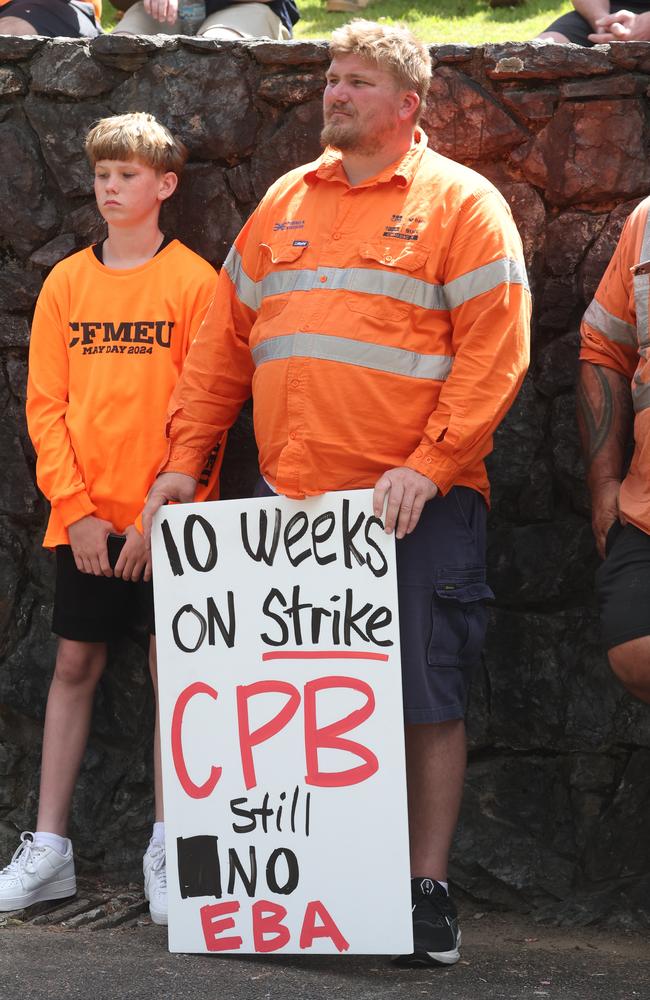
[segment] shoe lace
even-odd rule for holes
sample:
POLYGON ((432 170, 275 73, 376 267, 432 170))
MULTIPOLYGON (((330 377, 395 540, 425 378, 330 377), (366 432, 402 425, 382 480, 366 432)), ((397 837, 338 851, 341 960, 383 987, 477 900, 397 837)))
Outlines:
POLYGON ((24 831, 21 835, 21 842, 19 846, 12 857, 11 862, 3 870, 3 874, 11 876, 18 876, 23 872, 34 873, 34 863, 37 855, 41 852, 41 848, 35 845, 33 839, 33 834, 24 831))
POLYGON ((152 860, 151 870, 157 874, 158 882, 161 888, 167 888, 166 873, 166 854, 164 845, 156 843, 152 843, 149 848, 149 854, 152 860))

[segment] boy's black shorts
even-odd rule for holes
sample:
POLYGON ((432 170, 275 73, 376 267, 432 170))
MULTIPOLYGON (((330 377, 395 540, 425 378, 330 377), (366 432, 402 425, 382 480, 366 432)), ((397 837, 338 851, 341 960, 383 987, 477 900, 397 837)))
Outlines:
POLYGON ((152 582, 132 582, 113 577, 96 576, 80 572, 76 566, 70 546, 62 545, 56 547, 56 584, 52 628, 54 633, 63 638, 85 642, 105 642, 136 631, 146 631, 155 635, 152 582))
POLYGON ((75 0, 16 0, 11 1, 0 8, 0 18, 12 16, 28 22, 39 35, 47 37, 83 37, 94 38, 103 32, 96 20, 92 3, 75 0))
POLYGON ((630 524, 622 525, 616 520, 609 530, 606 541, 606 557, 596 574, 596 584, 604 643, 608 650, 636 638, 650 635, 650 535, 630 524))

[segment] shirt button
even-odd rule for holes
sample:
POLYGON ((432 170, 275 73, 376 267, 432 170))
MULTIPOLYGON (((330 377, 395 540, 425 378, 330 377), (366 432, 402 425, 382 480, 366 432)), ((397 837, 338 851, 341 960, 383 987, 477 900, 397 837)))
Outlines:
POLYGON ((300 384, 299 380, 297 379, 293 379, 290 384, 293 388, 297 388, 300 384))
POLYGON ((289 436, 291 440, 295 440, 297 435, 296 434, 295 432, 290 432, 289 436))
POLYGON ((384 258, 384 262, 389 263, 390 263, 393 261, 393 257, 389 255, 386 255, 384 258))
POLYGON ((427 457, 425 460, 427 464, 431 464, 432 460, 431 457, 427 457))
POLYGON ((324 275, 323 274, 320 278, 320 282, 323 283, 324 283, 327 281, 327 277, 324 275))
POLYGON ((334 240, 338 240, 341 238, 341 234, 337 232, 333 234, 333 238, 334 240))

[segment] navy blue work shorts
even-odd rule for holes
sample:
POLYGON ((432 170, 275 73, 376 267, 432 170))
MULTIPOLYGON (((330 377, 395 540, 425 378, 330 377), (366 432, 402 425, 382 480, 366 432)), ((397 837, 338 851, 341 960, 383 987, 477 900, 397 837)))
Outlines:
POLYGON ((61 638, 84 642, 105 642, 126 635, 147 631, 155 635, 152 581, 131 582, 114 577, 95 576, 78 571, 69 545, 56 546, 56 583, 52 627, 52 631, 61 638))
POLYGON ((405 723, 436 723, 463 718, 466 710, 472 674, 481 657, 489 613, 484 602, 494 596, 486 582, 486 530, 487 506, 481 494, 467 487, 453 487, 446 496, 438 496, 426 503, 415 531, 397 542, 397 568, 405 723))
MULTIPOLYGON (((404 715, 405 723, 438 723, 463 718, 466 711, 472 674, 480 659, 486 633, 488 613, 485 601, 494 597, 486 582, 486 532, 487 506, 481 494, 468 487, 452 487, 446 496, 438 496, 426 504, 415 531, 396 543, 404 715)), ((258 497, 275 495, 261 478, 253 494, 258 497)))
POLYGON ((650 635, 650 535, 631 524, 622 525, 617 519, 609 529, 606 540, 606 558, 595 574, 603 640, 607 650, 639 637, 650 635))

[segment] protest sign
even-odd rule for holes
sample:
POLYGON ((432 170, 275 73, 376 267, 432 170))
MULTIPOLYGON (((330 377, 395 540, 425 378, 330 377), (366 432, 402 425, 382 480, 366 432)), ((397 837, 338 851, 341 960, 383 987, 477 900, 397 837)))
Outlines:
POLYGON ((399 641, 394 540, 372 514, 371 490, 329 494, 299 502, 277 497, 164 507, 152 535, 167 858, 170 950, 192 952, 383 953, 412 951, 412 938, 399 641))

